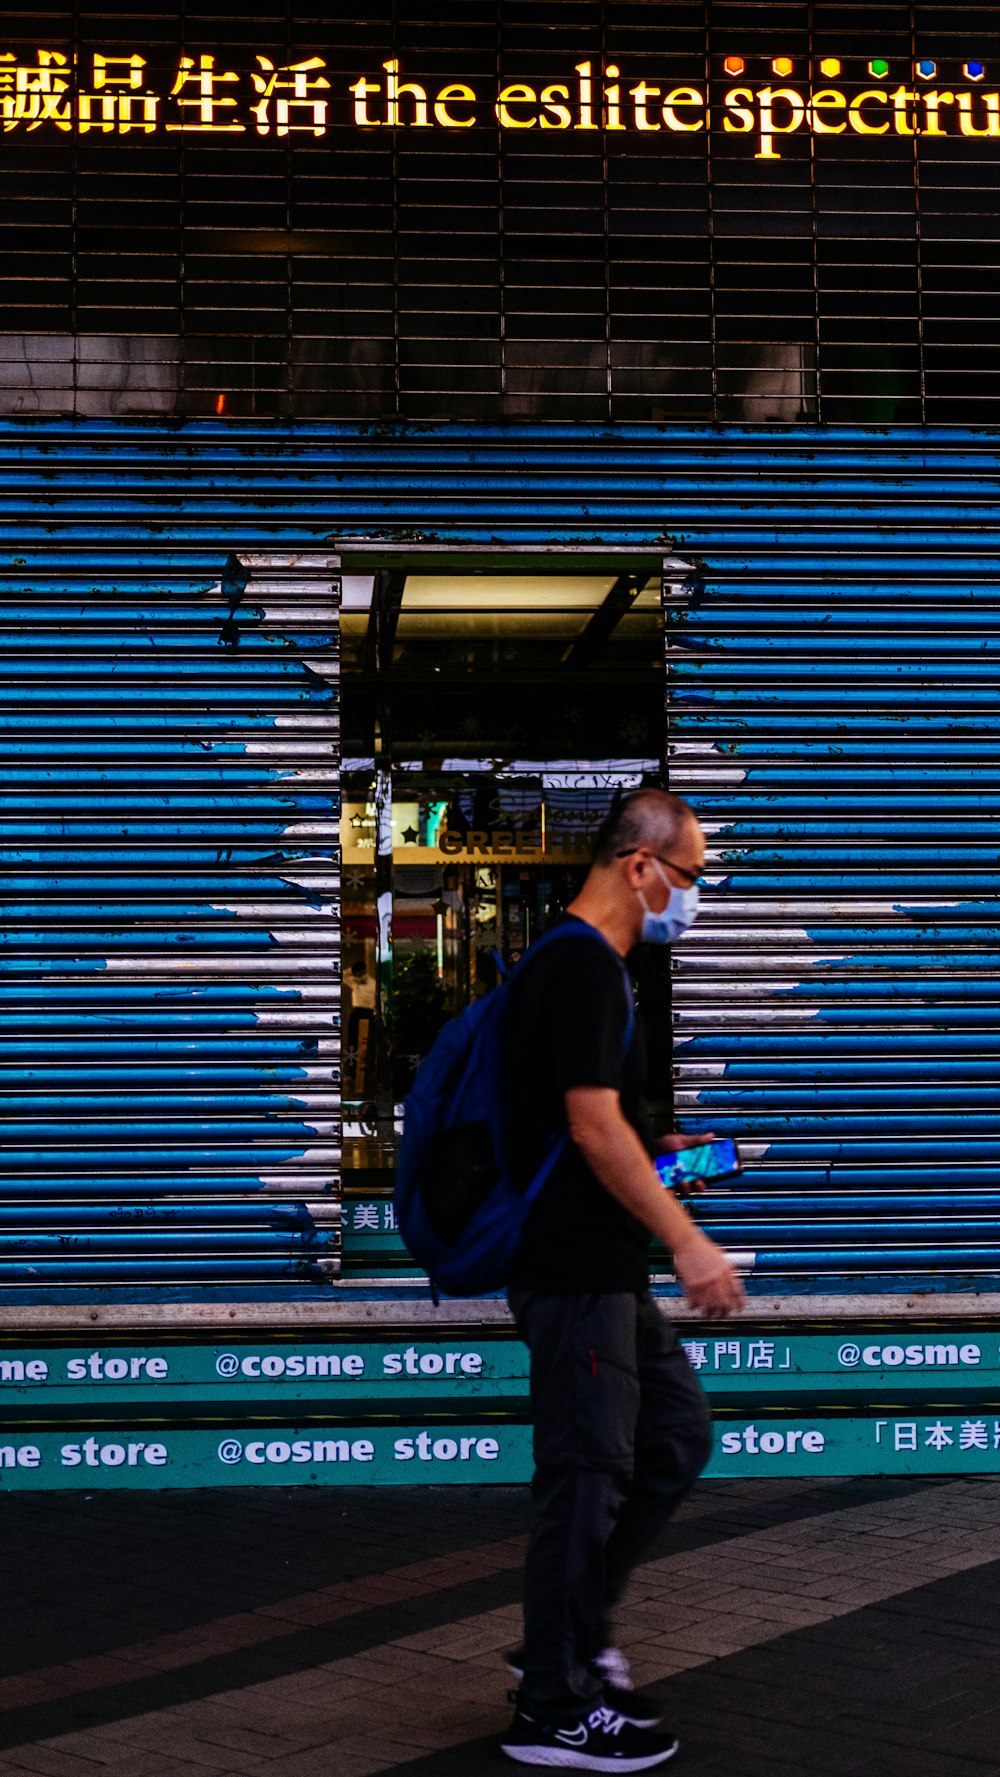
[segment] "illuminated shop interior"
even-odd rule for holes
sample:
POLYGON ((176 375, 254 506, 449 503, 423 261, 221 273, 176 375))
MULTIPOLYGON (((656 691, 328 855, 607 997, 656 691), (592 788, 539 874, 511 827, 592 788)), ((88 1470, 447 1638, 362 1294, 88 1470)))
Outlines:
MULTIPOLYGON (((500 962, 508 968, 570 902, 587 868, 594 836, 614 791, 660 780, 664 743, 664 634, 660 563, 601 573, 382 572, 345 578, 343 614, 343 961, 344 1105, 349 1164, 390 1164, 401 1100, 442 1021, 497 984, 500 962)), ((669 1111, 669 981, 664 958, 643 959, 638 986, 651 1051, 654 1094, 669 1111)))

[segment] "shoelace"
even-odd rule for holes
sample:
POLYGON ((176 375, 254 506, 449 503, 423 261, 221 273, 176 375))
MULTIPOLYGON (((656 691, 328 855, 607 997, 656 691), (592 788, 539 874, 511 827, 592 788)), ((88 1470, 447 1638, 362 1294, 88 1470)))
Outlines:
POLYGON ((608 1734, 618 1735, 626 1724, 625 1717, 605 1707, 593 1711, 588 1718, 588 1725, 595 1730, 599 1729, 608 1734))
POLYGON ((630 1672, 629 1662, 619 1649, 613 1647, 604 1650, 594 1659, 594 1666, 603 1678, 617 1689, 627 1691, 633 1688, 630 1672))

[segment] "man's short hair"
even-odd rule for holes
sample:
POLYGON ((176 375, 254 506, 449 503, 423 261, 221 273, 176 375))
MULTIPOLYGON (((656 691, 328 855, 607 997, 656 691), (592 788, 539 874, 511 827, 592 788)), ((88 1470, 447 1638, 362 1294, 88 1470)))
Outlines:
POLYGON ((608 866, 621 854, 646 846, 660 854, 672 845, 685 823, 696 818, 693 811, 684 799, 670 792, 650 786, 626 794, 616 793, 595 840, 592 863, 599 866, 608 866))

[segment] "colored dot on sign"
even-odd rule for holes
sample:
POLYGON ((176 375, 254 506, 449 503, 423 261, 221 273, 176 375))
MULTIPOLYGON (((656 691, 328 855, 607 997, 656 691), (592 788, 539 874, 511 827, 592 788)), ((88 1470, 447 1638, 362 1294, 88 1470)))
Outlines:
POLYGON ((829 77, 834 77, 839 76, 842 70, 842 62, 837 58, 824 58, 820 64, 820 69, 823 75, 829 77))
POLYGON ((931 60, 923 60, 918 65, 918 73, 922 79, 933 79, 937 73, 937 64, 931 60))
POLYGON ((877 78, 883 78, 889 73, 889 65, 887 61, 880 58, 872 59, 868 64, 868 70, 871 75, 877 78))
POLYGON ((969 61, 964 66, 964 73, 966 77, 972 80, 978 80, 982 78, 985 72, 984 64, 977 61, 969 61))
POLYGON ((772 64, 773 71, 780 76, 790 76, 793 72, 794 65, 791 59, 783 57, 779 57, 774 60, 772 64))
POLYGON ((745 68, 745 62, 743 57, 734 55, 726 57, 724 64, 724 69, 727 74, 734 75, 741 74, 745 68))

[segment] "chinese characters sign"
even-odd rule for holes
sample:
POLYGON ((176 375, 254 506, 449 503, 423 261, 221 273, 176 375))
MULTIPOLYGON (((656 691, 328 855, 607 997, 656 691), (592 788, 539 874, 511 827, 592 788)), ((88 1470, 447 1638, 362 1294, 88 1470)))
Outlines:
POLYGON ((11 52, 0 53, 0 126, 4 132, 50 127, 65 133, 126 135, 130 133, 243 134, 286 136, 296 130, 322 137, 328 127, 326 94, 331 86, 319 56, 281 66, 262 53, 248 78, 219 64, 215 54, 181 55, 171 84, 159 92, 150 84, 147 63, 140 54, 118 55, 93 54, 89 84, 75 82, 68 54, 42 48, 33 63, 20 60, 11 52))
POLYGON ((683 1336, 681 1344, 707 1392, 753 1397, 763 1392, 801 1391, 801 1385, 808 1382, 825 1395, 831 1391, 871 1394, 919 1387, 923 1392, 946 1380, 950 1389, 1000 1385, 1000 1342, 995 1336, 951 1329, 913 1334, 905 1329, 897 1336, 781 1333, 734 1337, 683 1336))
POLYGON ((815 70, 779 56, 755 71, 736 55, 720 60, 715 82, 677 83, 650 70, 650 78, 624 77, 617 63, 580 59, 558 81, 502 80, 489 86, 464 79, 412 79, 395 57, 364 73, 335 67, 317 53, 290 57, 260 50, 249 67, 232 67, 223 54, 180 54, 171 70, 154 71, 142 54, 94 52, 75 66, 69 51, 40 47, 29 56, 0 50, 0 134, 41 130, 72 135, 197 137, 204 140, 322 138, 334 127, 461 132, 486 124, 507 132, 536 132, 540 141, 551 142, 553 131, 693 138, 712 129, 745 141, 759 160, 778 161, 791 137, 1000 139, 1000 91, 985 89, 986 64, 969 59, 948 76, 933 61, 895 66, 877 58, 855 69, 829 57, 815 70))

